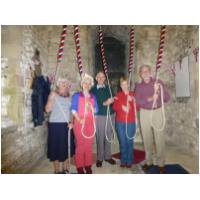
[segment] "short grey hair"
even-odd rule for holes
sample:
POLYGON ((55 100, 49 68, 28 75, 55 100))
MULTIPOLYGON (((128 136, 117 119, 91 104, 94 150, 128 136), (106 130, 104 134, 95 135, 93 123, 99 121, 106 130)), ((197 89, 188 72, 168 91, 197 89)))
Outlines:
POLYGON ((58 88, 61 82, 65 82, 69 85, 70 85, 69 81, 65 78, 63 78, 59 77, 56 83, 56 85, 58 88))
POLYGON ((142 69, 146 67, 147 68, 148 68, 151 73, 151 69, 150 65, 144 64, 140 66, 139 70, 139 74, 141 74, 142 69))
POLYGON ((81 87, 85 81, 86 83, 86 80, 89 80, 91 84, 91 88, 94 84, 94 80, 93 77, 87 74, 85 74, 82 76, 81 83, 81 87))
POLYGON ((103 71, 99 71, 96 75, 97 76, 94 78, 98 79, 96 78, 100 75, 98 74, 103 74, 105 77, 105 73, 103 71))

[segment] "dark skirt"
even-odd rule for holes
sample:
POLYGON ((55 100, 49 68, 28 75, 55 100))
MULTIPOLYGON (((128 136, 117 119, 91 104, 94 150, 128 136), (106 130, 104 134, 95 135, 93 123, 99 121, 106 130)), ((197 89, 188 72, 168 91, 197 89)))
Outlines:
MULTIPOLYGON (((67 123, 48 123, 48 143, 47 156, 50 160, 51 161, 55 161, 57 160, 61 162, 65 161, 68 157, 68 127, 67 123)), ((75 146, 73 130, 71 130, 70 133, 71 138, 70 147, 71 157, 74 155, 75 151, 75 146)))

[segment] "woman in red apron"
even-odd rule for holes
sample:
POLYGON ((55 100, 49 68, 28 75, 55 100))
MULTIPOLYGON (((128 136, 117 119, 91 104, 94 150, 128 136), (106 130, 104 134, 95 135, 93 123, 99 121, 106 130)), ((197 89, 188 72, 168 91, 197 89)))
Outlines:
POLYGON ((82 91, 80 92, 75 93, 72 98, 72 105, 71 109, 74 116, 74 128, 73 126, 75 137, 76 142, 75 161, 76 167, 79 174, 85 174, 83 173, 91 174, 92 172, 93 153, 92 150, 96 128, 95 116, 94 115, 97 111, 98 113, 98 108, 96 98, 93 94, 89 92, 91 88, 93 85, 93 78, 90 76, 86 74, 82 79, 81 83, 82 91))

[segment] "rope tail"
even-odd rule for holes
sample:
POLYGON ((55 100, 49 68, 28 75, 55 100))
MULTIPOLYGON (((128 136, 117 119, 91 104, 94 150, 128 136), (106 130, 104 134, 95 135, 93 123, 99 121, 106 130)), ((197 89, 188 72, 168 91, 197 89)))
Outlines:
POLYGON ((84 131, 85 123, 87 108, 86 109, 87 104, 86 106, 87 101, 86 103, 86 98, 84 95, 84 115, 83 122, 82 126, 81 131, 82 134, 85 139, 90 139, 94 137, 96 132, 96 128, 95 119, 93 108, 92 110, 93 124, 94 129, 94 133, 90 136, 85 135, 84 131))
MULTIPOLYGON (((162 120, 162 126, 160 127, 156 127, 156 126, 153 122, 154 108, 158 107, 157 106, 157 101, 155 98, 153 101, 151 112, 150 119, 151 125, 155 130, 160 131, 164 130, 165 125, 166 121, 165 113, 164 102, 164 98, 163 87, 160 83, 160 88, 161 102, 162 120)), ((158 54, 156 66, 156 76, 155 74, 156 79, 155 84, 157 84, 159 79, 159 70, 161 67, 164 51, 164 47, 166 31, 166 26, 161 26, 160 36, 160 40, 158 54)), ((154 91, 154 95, 156 95, 156 91, 154 91)))
MULTIPOLYGON (((110 109, 109 105, 108 104, 107 109, 106 121, 105 128, 105 136, 107 141, 111 143, 114 143, 115 139, 116 132, 114 127, 113 124, 111 116, 110 109), (113 134, 113 139, 109 139, 107 134, 108 124, 108 119, 110 122, 113 134)), ((100 25, 99 28, 99 41, 101 53, 102 58, 103 66, 104 71, 108 85, 110 96, 112 99, 113 97, 112 93, 109 79, 108 74, 108 68, 105 55, 105 51, 103 41, 103 33, 100 25)))

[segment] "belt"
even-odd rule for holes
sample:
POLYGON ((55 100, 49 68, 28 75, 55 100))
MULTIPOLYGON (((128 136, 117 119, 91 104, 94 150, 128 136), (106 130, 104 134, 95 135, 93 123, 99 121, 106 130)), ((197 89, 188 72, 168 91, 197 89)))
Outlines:
POLYGON ((156 110, 161 108, 162 107, 152 108, 142 108, 141 106, 141 109, 147 110, 151 111, 149 110, 156 110))

